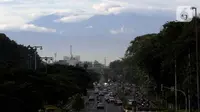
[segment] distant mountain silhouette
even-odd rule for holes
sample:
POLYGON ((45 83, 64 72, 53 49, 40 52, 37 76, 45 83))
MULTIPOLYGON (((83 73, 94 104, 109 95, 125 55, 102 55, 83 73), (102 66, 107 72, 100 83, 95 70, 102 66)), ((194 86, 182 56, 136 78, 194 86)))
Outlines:
POLYGON ((5 31, 4 33, 13 39, 20 43, 27 45, 42 45, 45 49, 41 51, 43 55, 47 56, 51 56, 55 52, 59 53, 60 59, 62 59, 62 56, 67 55, 68 51, 68 46, 73 45, 74 48, 77 54, 81 55, 81 59, 86 60, 98 60, 98 61, 102 59, 102 57, 107 56, 109 61, 117 58, 115 57, 122 57, 131 40, 132 40, 137 36, 142 35, 148 33, 155 33, 159 31, 162 25, 168 21, 175 20, 175 16, 171 14, 167 13, 154 13, 147 15, 132 13, 122 13, 124 14, 112 15, 114 14, 108 15, 98 15, 94 16, 87 20, 76 23, 57 23, 53 21, 62 17, 54 14, 41 17, 29 23, 31 23, 40 26, 49 28, 53 28, 58 31, 55 33, 43 33, 27 31, 14 32, 12 31, 5 31), (123 25, 125 29, 126 28, 135 30, 133 33, 123 33, 115 35, 112 34, 108 31, 112 30, 119 30, 123 25), (93 28, 84 28, 88 26, 93 26, 93 28))
POLYGON ((53 21, 62 17, 58 16, 59 15, 50 15, 39 18, 38 19, 31 22, 33 24, 46 27, 58 29, 56 30, 64 32, 68 35, 72 35, 71 36, 75 35, 76 36, 81 34, 82 36, 86 35, 84 36, 92 35, 90 36, 99 35, 107 35, 109 34, 109 30, 114 29, 118 29, 124 26, 124 27, 136 30, 136 35, 138 35, 150 32, 156 32, 160 29, 159 27, 167 21, 174 20, 175 18, 175 16, 168 14, 162 15, 165 13, 154 13, 151 15, 147 15, 132 13, 122 13, 124 14, 113 15, 115 14, 105 15, 98 15, 94 16, 87 20, 81 22, 73 23, 57 23, 53 21), (93 26, 93 28, 91 29, 86 29, 87 26, 93 26))

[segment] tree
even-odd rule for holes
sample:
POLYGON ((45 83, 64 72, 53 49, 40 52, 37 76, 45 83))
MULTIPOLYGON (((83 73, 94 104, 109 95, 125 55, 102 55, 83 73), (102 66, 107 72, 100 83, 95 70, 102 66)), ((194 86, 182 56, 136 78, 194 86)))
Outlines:
POLYGON ((35 112, 42 108, 45 104, 52 105, 58 105, 62 108, 68 101, 68 99, 76 94, 83 94, 86 90, 91 82, 97 80, 98 76, 96 72, 89 72, 84 69, 80 67, 76 67, 72 66, 55 64, 51 65, 42 65, 39 55, 36 55, 38 60, 38 70, 36 71, 30 68, 30 64, 33 68, 34 62, 35 51, 32 46, 28 46, 20 45, 15 42, 11 40, 4 34, 0 34, 0 50, 5 53, 0 54, 0 68, 1 72, 0 77, 0 89, 2 90, 0 93, 0 100, 3 107, 11 107, 9 108, 3 108, 3 110, 19 112, 35 112), (48 73, 45 72, 46 68, 48 69, 48 73), (32 56, 32 58, 29 57, 32 56))
POLYGON ((88 65, 87 63, 86 63, 84 63, 84 69, 86 69, 87 71, 88 65))
POLYGON ((72 108, 76 111, 79 112, 80 110, 84 108, 84 99, 80 97, 82 96, 78 94, 72 104, 72 108))
MULTIPOLYGON (((163 25, 163 29, 158 33, 148 34, 136 37, 135 39, 131 41, 123 59, 123 64, 120 64, 120 68, 124 68, 125 72, 126 80, 130 80, 135 83, 139 86, 143 85, 147 86, 152 85, 149 87, 157 86, 157 92, 160 92, 160 85, 162 84, 168 87, 174 86, 175 59, 176 61, 177 81, 178 89, 183 90, 187 95, 189 89, 191 97, 194 98, 191 102, 194 104, 197 101, 193 100, 196 98, 196 78, 195 74, 196 72, 195 47, 196 39, 195 41, 194 18, 191 22, 187 23, 183 23, 171 21, 163 25), (188 66, 189 61, 191 64, 191 66, 188 66), (190 59, 189 60, 188 55, 190 55, 190 59)), ((162 93, 165 93, 165 100, 169 101, 175 96, 170 92, 166 90, 162 93)), ((184 97, 180 95, 178 98, 179 104, 184 105, 183 103, 184 97)), ((113 70, 118 67, 111 65, 113 70)), ((198 25, 200 25, 200 20, 197 18, 198 25)), ((192 105, 192 108, 196 108, 196 105, 192 105)), ((200 34, 200 30, 199 31, 200 34)))
POLYGON ((119 75, 123 73, 123 62, 120 60, 116 60, 114 61, 109 64, 109 68, 110 68, 114 71, 116 75, 119 75))

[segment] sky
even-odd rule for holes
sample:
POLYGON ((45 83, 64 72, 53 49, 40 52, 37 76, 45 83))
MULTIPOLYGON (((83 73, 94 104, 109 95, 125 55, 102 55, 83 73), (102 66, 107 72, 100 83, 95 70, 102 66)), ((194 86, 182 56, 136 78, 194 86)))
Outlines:
POLYGON ((177 6, 191 6, 200 7, 200 0, 166 0, 168 1, 160 0, 90 0, 0 0, 0 11, 1 15, 0 22, 0 32, 5 33, 10 38, 16 41, 17 43, 27 45, 39 45, 43 46, 43 50, 37 52, 42 56, 54 56, 54 53, 57 53, 57 60, 70 55, 69 50, 71 44, 73 47, 73 55, 80 55, 82 61, 90 61, 97 60, 103 63, 106 56, 107 64, 111 61, 118 59, 123 56, 131 40, 132 40, 137 36, 149 33, 159 32, 162 25, 168 21, 175 20, 177 15, 175 15, 177 6))

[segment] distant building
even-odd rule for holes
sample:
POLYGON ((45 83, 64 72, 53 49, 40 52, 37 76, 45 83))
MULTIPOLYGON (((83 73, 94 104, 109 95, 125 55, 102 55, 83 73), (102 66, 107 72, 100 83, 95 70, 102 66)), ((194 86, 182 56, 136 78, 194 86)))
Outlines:
POLYGON ((63 57, 63 60, 60 60, 56 62, 55 63, 63 65, 69 65, 76 66, 77 64, 82 67, 84 67, 84 64, 87 64, 88 68, 87 66, 88 69, 92 69, 100 73, 102 73, 102 69, 106 67, 105 66, 97 61, 96 60, 93 62, 87 61, 81 62, 79 54, 78 56, 74 56, 73 58, 66 56, 63 57))
POLYGON ((103 67, 103 65, 97 61, 95 60, 93 64, 94 69, 95 68, 99 68, 103 67))
POLYGON ((55 63, 55 64, 68 65, 68 62, 65 60, 60 60, 56 62, 55 63))
POLYGON ((67 60, 67 63, 70 65, 75 66, 81 62, 75 59, 69 59, 71 60, 67 60))
POLYGON ((63 60, 70 60, 70 57, 66 56, 65 57, 64 55, 63 60))
POLYGON ((64 56, 63 58, 66 62, 67 64, 68 62, 68 66, 69 65, 75 66, 80 63, 80 56, 76 56, 72 58, 67 56, 64 56))

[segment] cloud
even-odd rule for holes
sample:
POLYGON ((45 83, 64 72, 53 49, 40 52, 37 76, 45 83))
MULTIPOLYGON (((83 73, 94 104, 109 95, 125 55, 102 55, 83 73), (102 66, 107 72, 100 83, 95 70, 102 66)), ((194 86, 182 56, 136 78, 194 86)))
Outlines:
POLYGON ((102 1, 93 5, 93 9, 97 10, 95 11, 101 14, 116 14, 126 12, 142 13, 148 14, 149 13, 153 13, 158 11, 161 12, 166 12, 166 11, 171 13, 175 13, 177 7, 183 5, 189 6, 193 6, 200 7, 200 5, 196 5, 196 4, 200 4, 200 1, 196 0, 179 0, 173 1, 175 0, 169 0, 165 2, 166 1, 154 0, 139 0, 141 1, 133 0, 100 0, 102 1))
POLYGON ((72 15, 64 17, 63 17, 57 20, 54 21, 57 22, 62 22, 66 23, 73 22, 78 22, 86 20, 92 17, 92 15, 72 15))
POLYGON ((86 20, 92 16, 99 14, 112 14, 110 13, 116 14, 126 12, 148 13, 152 13, 148 11, 171 11, 175 12, 177 6, 183 5, 187 5, 200 7, 200 1, 198 0, 175 0, 177 1, 171 0, 166 1, 156 0, 139 0, 141 1, 133 0, 0 0, 0 14, 1 12, 0 24, 12 25, 19 24, 18 26, 30 23, 32 21, 42 16, 47 15, 54 13, 62 15, 64 17, 57 21, 64 22, 77 22, 81 21, 86 20))
POLYGON ((13 2, 15 0, 0 0, 0 3, 9 2, 13 2))
POLYGON ((119 29, 114 29, 116 30, 111 29, 110 32, 111 34, 115 34, 116 36, 116 34, 127 33, 133 33, 135 31, 132 29, 126 28, 123 26, 119 29))
POLYGON ((48 28, 36 26, 32 24, 26 24, 21 27, 20 28, 21 30, 30 31, 43 32, 57 32, 55 31, 57 30, 48 28))
POLYGON ((12 30, 16 31, 19 30, 26 31, 41 32, 56 32, 56 30, 54 29, 47 28, 38 26, 31 24, 25 24, 21 26, 16 26, 4 24, 1 24, 0 26, 0 30, 4 30, 2 31, 8 30, 12 30))
POLYGON ((92 26, 86 26, 88 27, 84 27, 90 29, 94 27, 92 26))
POLYGON ((122 10, 123 10, 124 7, 122 7, 123 3, 121 3, 115 2, 117 3, 113 2, 103 2, 99 4, 94 4, 93 7, 96 11, 106 14, 114 13, 114 14, 118 13, 122 10))

